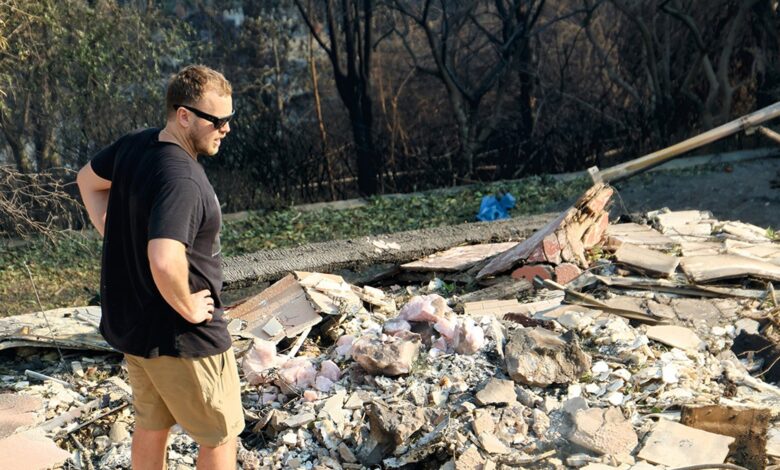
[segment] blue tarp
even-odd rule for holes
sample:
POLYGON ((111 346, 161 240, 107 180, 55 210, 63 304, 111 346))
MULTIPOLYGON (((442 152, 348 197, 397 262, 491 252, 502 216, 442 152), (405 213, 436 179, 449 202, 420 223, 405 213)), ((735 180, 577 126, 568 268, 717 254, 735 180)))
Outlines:
POLYGON ((492 195, 483 197, 480 206, 479 212, 477 215, 477 219, 481 221, 490 221, 510 218, 509 216, 508 210, 514 207, 516 200, 510 193, 504 193, 497 196, 492 195))

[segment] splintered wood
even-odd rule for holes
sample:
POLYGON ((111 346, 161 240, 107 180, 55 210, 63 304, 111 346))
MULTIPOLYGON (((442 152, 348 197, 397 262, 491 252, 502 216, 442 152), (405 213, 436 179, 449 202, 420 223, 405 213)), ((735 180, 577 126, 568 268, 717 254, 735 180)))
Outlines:
POLYGON ((768 425, 771 420, 770 409, 736 408, 719 405, 686 405, 682 407, 681 424, 705 431, 735 438, 735 442, 730 445, 730 453, 734 456, 737 463, 748 468, 764 468, 766 458, 768 425))
POLYGON ((496 257, 477 274, 478 279, 504 272, 521 263, 548 263, 556 265, 567 261, 585 269, 588 265, 585 251, 601 242, 608 225, 608 213, 605 209, 613 193, 613 189, 605 184, 597 184, 589 189, 572 207, 561 213, 558 217, 524 241, 496 257))

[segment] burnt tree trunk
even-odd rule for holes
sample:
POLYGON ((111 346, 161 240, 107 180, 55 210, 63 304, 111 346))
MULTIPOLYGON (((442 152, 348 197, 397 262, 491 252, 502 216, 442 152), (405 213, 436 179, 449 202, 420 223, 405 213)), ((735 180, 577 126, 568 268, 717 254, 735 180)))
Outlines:
MULTIPOLYGON (((533 30, 547 0, 499 0, 492 2, 447 2, 394 0, 393 5, 401 13, 412 20, 423 32, 429 47, 433 67, 425 66, 412 54, 418 69, 439 79, 445 87, 458 129, 459 145, 456 166, 460 177, 467 180, 473 177, 475 157, 501 123, 508 94, 509 75, 518 59, 519 52, 529 48, 533 30), (478 66, 468 66, 477 55, 482 55, 478 66), (482 47, 479 53, 473 52, 474 40, 482 47), (472 45, 462 43, 467 36, 472 45), (479 18, 492 18, 481 23, 479 18), (486 105, 488 95, 490 102, 486 105)), ((410 52, 415 49, 408 44, 406 48, 410 52)))
POLYGON ((322 1, 317 7, 304 7, 301 0, 296 0, 296 4, 313 37, 327 54, 331 62, 338 93, 349 115, 357 156, 358 178, 358 190, 363 197, 378 193, 379 154, 375 148, 372 133, 373 123, 371 97, 371 73, 373 17, 374 5, 372 0, 341 0, 337 6, 335 0, 322 1), (317 18, 318 9, 323 9, 327 39, 322 34, 322 26, 317 18))

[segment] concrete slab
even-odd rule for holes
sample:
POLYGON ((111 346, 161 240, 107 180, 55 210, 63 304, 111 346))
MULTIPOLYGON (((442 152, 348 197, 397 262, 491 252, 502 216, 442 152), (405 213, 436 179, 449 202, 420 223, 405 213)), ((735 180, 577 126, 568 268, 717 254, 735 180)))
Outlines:
POLYGON ((70 457, 70 453, 60 448, 40 430, 30 430, 0 439, 0 469, 44 470, 61 465, 70 457))
POLYGON ((712 326, 719 322, 721 315, 721 311, 714 305, 712 301, 695 299, 673 299, 671 304, 678 318, 683 321, 697 322, 702 321, 708 325, 712 326))
POLYGON ((657 274, 668 277, 674 273, 679 263, 679 258, 651 249, 629 243, 624 243, 616 250, 615 255, 617 262, 622 263, 646 273, 657 274))
POLYGON ((404 270, 421 271, 452 272, 457 272, 465 270, 479 262, 508 250, 517 245, 517 242, 506 242, 504 243, 482 244, 456 247, 428 256, 424 258, 401 266, 404 270))
POLYGON ((37 415, 36 411, 42 409, 42 400, 38 397, 28 395, 12 394, 0 394, 0 439, 11 435, 19 428, 32 425, 42 421, 37 415))
POLYGON ((634 223, 625 223, 621 224, 608 225, 606 233, 610 240, 607 244, 614 245, 623 242, 631 243, 647 247, 652 247, 658 249, 671 249, 675 247, 675 242, 655 229, 647 226, 634 223))
POLYGON ((489 315, 501 318, 507 313, 516 313, 519 309, 520 305, 517 299, 511 299, 509 300, 493 300, 473 302, 468 302, 464 304, 464 314, 471 316, 484 316, 489 315))
POLYGON ((648 338, 669 346, 678 348, 684 350, 693 350, 695 351, 699 349, 702 341, 694 331, 684 327, 672 325, 656 325, 648 328, 647 333, 648 338))

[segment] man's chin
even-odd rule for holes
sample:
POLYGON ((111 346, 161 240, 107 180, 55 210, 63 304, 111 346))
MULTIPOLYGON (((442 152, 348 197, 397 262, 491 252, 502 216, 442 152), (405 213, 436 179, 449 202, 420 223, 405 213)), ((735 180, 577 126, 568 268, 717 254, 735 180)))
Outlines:
POLYGON ((199 156, 204 157, 215 157, 219 150, 218 146, 217 148, 203 149, 201 149, 198 153, 199 156))

